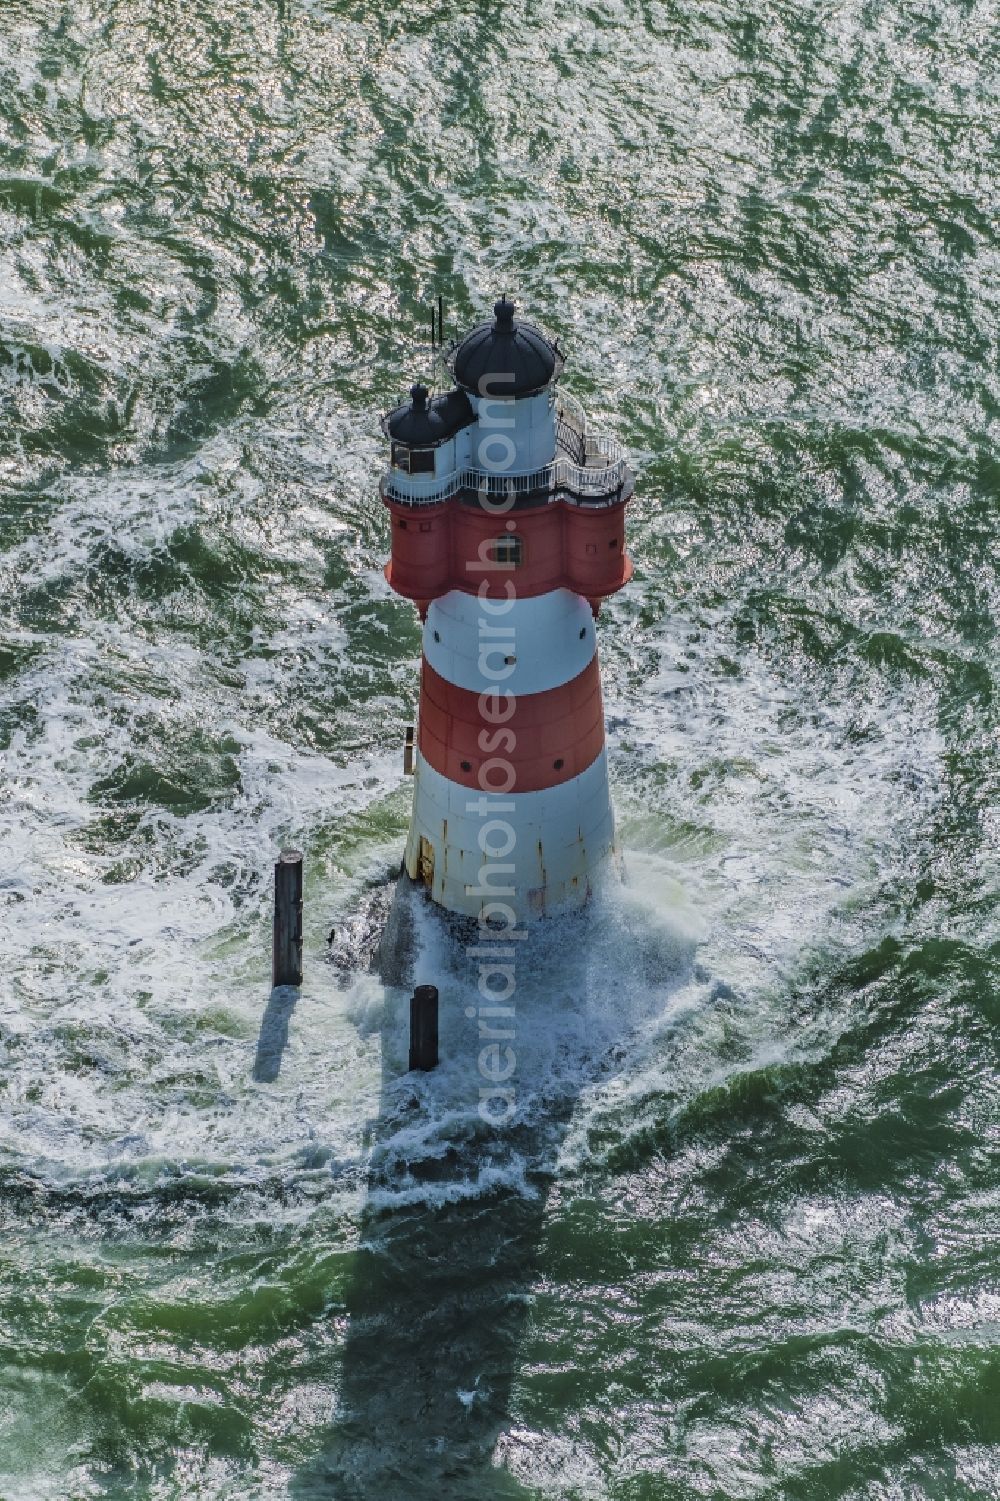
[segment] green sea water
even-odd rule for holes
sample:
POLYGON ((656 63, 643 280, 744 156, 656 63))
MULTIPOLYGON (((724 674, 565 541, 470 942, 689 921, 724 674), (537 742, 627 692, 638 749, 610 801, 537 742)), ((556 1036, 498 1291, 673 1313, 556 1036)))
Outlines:
POLYGON ((0 1498, 4 1501, 504 1501, 942 1501, 1000 1496, 1000 1091, 998 1087, 998 689, 1000 20, 993 0, 625 0, 381 7, 310 0, 0 0, 0 1498), (379 416, 417 376, 432 377, 428 307, 442 293, 451 335, 484 314, 502 289, 561 339, 567 387, 630 453, 638 476, 628 527, 636 581, 603 608, 599 628, 614 795, 630 884, 572 923, 542 925, 521 968, 517 1120, 485 1135, 469 1105, 471 972, 433 923, 422 928, 419 964, 442 987, 442 1069, 415 1083, 405 1077, 404 993, 383 987, 359 957, 382 914, 409 818, 401 740, 415 710, 419 623, 385 585, 379 416), (270 863, 283 843, 306 852, 306 981, 295 1005, 268 999, 270 863))

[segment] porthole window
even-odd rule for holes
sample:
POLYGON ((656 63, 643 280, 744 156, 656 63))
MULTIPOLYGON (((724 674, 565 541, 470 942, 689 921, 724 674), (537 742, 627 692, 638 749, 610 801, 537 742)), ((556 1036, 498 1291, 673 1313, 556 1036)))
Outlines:
POLYGON ((467 772, 471 771, 471 764, 468 760, 463 760, 460 764, 463 772, 467 772))
POLYGON ((613 549, 617 548, 618 544, 618 537, 614 537, 610 539, 608 545, 609 549, 613 549))
POLYGON ((557 758, 553 763, 554 769, 559 770, 563 769, 564 763, 564 758, 557 758))

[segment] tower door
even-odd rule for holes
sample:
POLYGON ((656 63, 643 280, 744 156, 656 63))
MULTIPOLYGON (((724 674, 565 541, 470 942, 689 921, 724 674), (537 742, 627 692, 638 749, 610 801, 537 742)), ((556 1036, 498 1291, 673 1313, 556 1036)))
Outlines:
POLYGON ((430 889, 432 888, 434 875, 435 855, 433 846, 426 837, 420 836, 420 842, 416 878, 430 889))

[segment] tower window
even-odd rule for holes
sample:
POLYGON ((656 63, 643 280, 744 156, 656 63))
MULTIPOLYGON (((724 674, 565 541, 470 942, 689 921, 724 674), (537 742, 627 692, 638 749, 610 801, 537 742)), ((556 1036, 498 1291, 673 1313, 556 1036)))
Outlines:
POLYGON ((491 561, 509 567, 517 567, 523 562, 523 539, 516 535, 506 535, 494 540, 489 546, 489 557, 491 561))
POLYGON ((415 449, 401 443, 393 443, 391 451, 391 462, 393 466, 409 474, 433 473, 435 466, 434 449, 415 449))

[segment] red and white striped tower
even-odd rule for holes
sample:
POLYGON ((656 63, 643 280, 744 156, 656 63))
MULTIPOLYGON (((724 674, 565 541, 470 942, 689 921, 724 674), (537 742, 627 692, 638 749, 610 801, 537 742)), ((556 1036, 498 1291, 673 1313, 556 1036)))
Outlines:
POLYGON ((557 345, 501 298, 493 320, 477 325, 447 356, 455 388, 433 397, 421 385, 382 421, 393 450, 380 490, 392 520, 392 553, 385 574, 393 590, 417 604, 424 624, 415 795, 404 868, 443 909, 483 920, 498 901, 521 917, 579 906, 615 853, 615 833, 609 789, 595 623, 601 600, 627 583, 633 570, 624 545, 624 514, 633 478, 615 443, 588 435, 581 409, 555 389, 564 361, 557 345))

